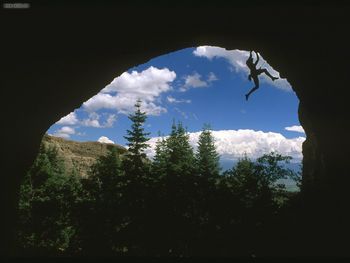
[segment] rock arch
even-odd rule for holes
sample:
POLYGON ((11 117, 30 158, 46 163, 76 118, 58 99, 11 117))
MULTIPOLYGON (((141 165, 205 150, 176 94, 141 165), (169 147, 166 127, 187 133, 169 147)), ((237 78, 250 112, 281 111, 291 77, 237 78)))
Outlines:
MULTIPOLYGON (((346 136, 348 121, 347 98, 344 94, 348 85, 347 81, 349 56, 348 48, 350 44, 346 36, 348 22, 349 5, 324 5, 320 3, 276 5, 271 2, 253 5, 247 4, 233 5, 219 1, 216 7, 196 1, 186 4, 181 1, 173 7, 146 5, 125 4, 115 5, 109 3, 99 6, 94 4, 65 6, 34 5, 28 10, 10 10, 5 12, 6 26, 4 32, 5 46, 3 50, 5 54, 3 61, 5 68, 2 91, 3 135, 3 167, 6 172, 1 172, 3 208, 3 254, 10 254, 10 242, 14 225, 17 194, 20 180, 36 155, 41 138, 48 127, 95 94, 116 76, 134 65, 142 64, 154 57, 191 46, 208 45, 224 47, 230 49, 258 50, 282 76, 287 76, 300 101, 299 118, 308 138, 303 147, 304 163, 303 177, 305 189, 312 197, 331 196, 333 201, 311 198, 314 207, 321 203, 330 218, 329 214, 335 215, 339 222, 349 218, 341 209, 350 196, 346 193, 350 180, 348 169, 349 143, 346 136), (338 208, 334 206, 334 202, 339 202, 338 208)), ((339 242, 331 248, 330 253, 347 253, 344 246, 339 242)), ((311 239, 319 245, 316 230, 310 230, 311 239)), ((324 238, 336 237, 332 229, 327 229, 324 238)), ((350 231, 348 226, 343 236, 350 231)))

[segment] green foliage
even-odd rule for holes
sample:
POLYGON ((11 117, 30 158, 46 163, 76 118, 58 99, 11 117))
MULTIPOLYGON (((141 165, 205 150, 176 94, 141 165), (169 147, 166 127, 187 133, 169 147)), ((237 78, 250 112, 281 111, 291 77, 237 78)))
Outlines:
POLYGON ((155 155, 153 159, 152 166, 152 171, 155 177, 157 177, 164 178, 166 174, 167 166, 168 152, 166 146, 166 141, 163 136, 160 140, 159 138, 157 142, 156 141, 155 151, 155 155))
POLYGON ((198 149, 196 154, 196 158, 199 175, 204 176, 208 178, 213 177, 218 177, 220 170, 219 159, 219 155, 216 150, 215 144, 214 143, 214 139, 211 133, 211 128, 207 123, 204 127, 199 137, 198 145, 198 149))
POLYGON ((106 156, 102 156, 93 164, 88 178, 79 178, 76 172, 67 175, 62 162, 57 156, 57 150, 52 148, 47 149, 42 145, 35 161, 25 177, 21 187, 19 206, 20 218, 18 238, 22 254, 39 255, 70 255, 113 256, 117 255, 160 256, 213 256, 224 255, 245 256, 265 245, 264 241, 273 229, 273 223, 288 202, 290 196, 278 180, 289 178, 296 180, 298 175, 284 166, 292 159, 273 152, 262 156, 254 161, 245 156, 239 160, 233 168, 220 175, 219 158, 209 126, 205 126, 199 138, 198 148, 195 154, 190 144, 188 135, 182 123, 173 123, 170 135, 166 138, 160 138, 156 144, 156 152, 152 162, 146 158, 145 151, 148 139, 143 127, 147 115, 139 110, 142 102, 138 101, 135 106, 135 113, 129 116, 132 124, 127 136, 129 151, 126 156, 120 156, 113 147, 106 156))
POLYGON ((275 184, 277 180, 282 179, 293 178, 293 171, 289 169, 284 168, 281 164, 281 162, 288 163, 289 163, 292 158, 293 157, 287 156, 282 156, 282 155, 275 152, 271 152, 270 154, 265 154, 257 159, 257 163, 256 167, 257 171, 260 175, 265 183, 269 185, 275 184))
POLYGON ((46 251, 54 255, 59 254, 64 254, 69 247, 76 234, 74 223, 70 216, 80 195, 81 187, 78 177, 75 174, 71 175, 66 175, 62 161, 57 156, 57 149, 53 148, 46 149, 44 145, 41 145, 38 156, 24 179, 20 189, 19 212, 20 219, 19 224, 18 238, 22 249, 26 249, 27 253, 41 253, 41 251, 46 251))
POLYGON ((128 141, 127 145, 129 146, 127 155, 125 159, 123 164, 127 173, 137 177, 143 175, 148 168, 147 158, 144 150, 150 146, 146 142, 150 139, 147 137, 150 133, 145 132, 143 127, 145 122, 147 118, 146 113, 141 111, 141 100, 138 100, 135 105, 135 112, 129 115, 129 119, 132 121, 131 130, 127 130, 127 136, 123 137, 128 141))
POLYGON ((175 121, 172 126, 171 132, 169 136, 166 141, 166 148, 167 157, 166 161, 167 165, 167 172, 168 176, 172 177, 176 177, 183 176, 183 177, 193 175, 195 167, 195 159, 194 155, 193 150, 189 142, 189 136, 186 131, 181 122, 178 123, 178 125, 175 125, 175 121))
POLYGON ((94 192, 95 198, 101 202, 109 202, 111 201, 110 197, 115 191, 119 189, 124 182, 124 173, 121 169, 121 161, 117 151, 115 148, 111 148, 106 156, 99 157, 95 164, 92 165, 91 170, 91 180, 93 181, 96 188, 94 192))
POLYGON ((125 193, 125 189, 128 183, 126 179, 124 171, 122 170, 121 159, 116 149, 111 147, 106 156, 100 156, 96 162, 92 165, 89 179, 83 180, 83 187, 84 191, 79 208, 79 213, 82 218, 78 228, 80 239, 76 246, 84 253, 100 254, 109 255, 112 247, 117 245, 121 242, 118 239, 118 227, 122 224, 124 219, 120 210, 125 193))

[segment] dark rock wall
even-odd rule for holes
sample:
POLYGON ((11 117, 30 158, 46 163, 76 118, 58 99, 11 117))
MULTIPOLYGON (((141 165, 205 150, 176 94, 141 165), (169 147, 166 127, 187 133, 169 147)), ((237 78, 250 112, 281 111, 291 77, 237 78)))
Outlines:
MULTIPOLYGON (((211 45, 233 49, 258 50, 282 76, 288 78, 300 101, 299 117, 308 137, 303 146, 304 160, 304 190, 310 198, 310 207, 316 207, 322 202, 322 211, 328 216, 319 216, 341 223, 343 228, 348 217, 344 211, 349 200, 349 178, 348 167, 349 147, 348 133, 349 105, 347 95, 349 70, 349 6, 345 4, 311 2, 282 4, 272 1, 236 5, 216 0, 216 6, 198 1, 187 3, 181 1, 172 6, 147 4, 113 5, 109 2, 104 5, 92 4, 80 5, 76 3, 56 4, 33 4, 29 10, 4 10, 1 20, 4 26, 1 34, 3 43, 1 61, 3 65, 1 82, 3 147, 2 168, 7 172, 1 172, 3 209, 2 213, 3 227, 1 238, 3 254, 10 254, 16 214, 15 210, 20 180, 36 156, 42 136, 50 126, 94 95, 114 78, 129 68, 146 62, 151 58, 184 48, 202 45, 211 45), (321 200, 323 196, 332 197, 328 205, 321 200)), ((305 254, 325 254, 348 253, 338 234, 345 231, 328 227, 334 225, 321 221, 319 228, 328 228, 329 235, 317 236, 317 227, 310 234, 304 232, 309 239, 300 237, 301 242, 309 242, 305 254), (320 249, 321 244, 327 244, 329 237, 335 242, 331 249, 320 249)), ((307 230, 313 221, 304 224, 307 230)), ((309 213, 308 218, 314 218, 309 213)))

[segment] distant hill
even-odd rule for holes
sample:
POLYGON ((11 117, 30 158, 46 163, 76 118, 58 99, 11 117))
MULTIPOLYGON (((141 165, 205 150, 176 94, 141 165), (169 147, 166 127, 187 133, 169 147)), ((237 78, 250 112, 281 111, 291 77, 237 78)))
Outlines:
POLYGON ((99 156, 106 155, 109 149, 112 147, 116 148, 120 154, 124 154, 127 150, 123 147, 119 145, 108 143, 101 143, 96 141, 90 142, 81 142, 73 141, 57 137, 46 135, 43 136, 42 143, 46 146, 55 146, 58 151, 58 155, 64 162, 65 167, 67 172, 71 172, 73 168, 77 171, 79 175, 83 177, 87 177, 90 166, 96 161, 99 156))

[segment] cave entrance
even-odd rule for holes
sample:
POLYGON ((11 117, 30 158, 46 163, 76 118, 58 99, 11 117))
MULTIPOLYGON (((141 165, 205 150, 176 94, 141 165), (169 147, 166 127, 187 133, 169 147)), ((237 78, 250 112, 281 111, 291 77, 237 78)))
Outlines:
MULTIPOLYGON (((245 63, 249 55, 249 51, 239 50, 227 50, 221 47, 202 46, 195 48, 187 48, 155 58, 146 63, 130 69, 117 77, 99 93, 82 104, 80 108, 71 112, 49 128, 47 134, 76 141, 95 141, 125 145, 126 141, 123 137, 128 126, 127 114, 132 113, 136 98, 141 98, 143 102, 143 109, 148 113, 147 130, 152 133, 150 143, 154 146, 159 130, 162 134, 169 134, 172 120, 181 120, 185 125, 190 133, 191 141, 194 148, 198 138, 198 134, 204 123, 208 123, 212 126, 221 158, 221 163, 224 169, 228 169, 239 158, 246 154, 253 159, 264 153, 274 151, 293 157, 290 166, 295 170, 299 170, 302 159, 302 144, 305 139, 305 133, 299 122, 297 112, 299 101, 287 79, 283 78, 273 81, 264 74, 259 76, 261 87, 251 95, 250 101, 246 101, 244 95, 255 85, 247 79, 249 71, 245 63)), ((260 53, 260 60, 257 66, 268 69, 273 75, 280 76, 260 53)), ((151 158, 154 154, 154 147, 147 152, 151 158)))
MULTIPOLYGON (((150 160, 156 156, 157 142, 171 134, 173 130, 172 124, 174 119, 181 122, 186 129, 186 134, 189 145, 197 152, 203 124, 210 124, 211 134, 219 157, 220 177, 234 178, 237 164, 245 165, 254 163, 259 157, 272 152, 293 158, 285 167, 298 174, 302 160, 302 144, 305 139, 304 131, 299 122, 297 112, 299 102, 288 80, 283 78, 273 81, 264 74, 260 75, 260 88, 252 94, 247 102, 245 95, 254 85, 248 80, 249 70, 245 64, 250 52, 242 50, 227 50, 221 47, 201 46, 181 50, 155 58, 144 64, 136 66, 123 73, 102 89, 99 93, 83 103, 81 107, 64 116, 49 128, 43 139, 43 145, 50 147, 54 146, 57 152, 46 152, 36 160, 35 168, 39 169, 41 175, 48 171, 51 178, 61 171, 75 175, 74 180, 58 180, 51 183, 50 188, 65 189, 72 200, 81 193, 79 189, 92 186, 89 177, 92 166, 100 156, 107 156, 111 149, 115 149, 122 155, 127 153, 126 130, 131 129, 129 115, 134 113, 136 100, 141 99, 140 109, 148 117, 143 127, 149 134, 149 148, 144 150, 150 160), (62 159, 60 166, 48 164, 62 159), (83 187, 78 181, 80 177, 84 179, 83 187), (47 171, 42 171, 42 165, 46 165, 47 171)), ((80 230, 75 229, 72 222, 62 221, 65 226, 60 234, 49 238, 51 249, 69 253, 72 240, 78 235, 80 230), (68 239, 62 241, 62 234, 68 239)), ((183 241, 181 245, 173 244, 158 253, 174 253, 179 255, 195 253, 196 247, 183 241), (194 248, 188 253, 188 246, 194 248)), ((118 245, 112 249, 116 254, 135 253, 126 241, 118 241, 118 245)), ((285 186, 288 191, 297 191, 298 187, 295 180, 281 179, 277 183, 285 186)), ((260 60, 257 66, 265 68, 274 76, 280 76, 260 53, 260 60)), ((34 189, 31 181, 28 188, 22 188, 22 194, 34 189)), ((141 240, 138 246, 144 249, 148 246, 141 240)), ((36 242, 32 247, 39 246, 43 249, 49 248, 36 242)), ((73 249, 88 249, 81 244, 73 249)), ((90 235, 101 238, 96 232, 90 235)), ((105 248, 99 247, 97 254, 105 248)), ((22 238, 29 234, 22 232, 22 238)), ((165 237, 159 232, 159 239, 165 237)), ((28 242, 28 236, 21 241, 28 242)), ((240 247, 246 253, 254 248, 246 250, 240 247)), ((185 221, 183 228, 189 227, 185 221)), ((224 228, 228 226, 218 225, 224 228)))

